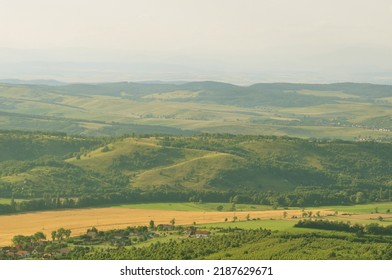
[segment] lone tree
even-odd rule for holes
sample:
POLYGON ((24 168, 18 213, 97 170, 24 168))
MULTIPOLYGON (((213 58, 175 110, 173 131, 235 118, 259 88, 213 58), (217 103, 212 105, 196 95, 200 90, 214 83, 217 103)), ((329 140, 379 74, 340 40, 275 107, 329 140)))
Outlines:
POLYGON ((149 224, 149 228, 153 230, 154 228, 155 230, 155 224, 153 220, 150 220, 149 224))
POLYGON ((221 205, 217 206, 216 210, 218 211, 222 211, 224 207, 222 206, 224 205, 221 205))
POLYGON ((170 224, 174 227, 176 220, 175 222, 175 218, 174 217, 171 221, 170 219, 170 224))

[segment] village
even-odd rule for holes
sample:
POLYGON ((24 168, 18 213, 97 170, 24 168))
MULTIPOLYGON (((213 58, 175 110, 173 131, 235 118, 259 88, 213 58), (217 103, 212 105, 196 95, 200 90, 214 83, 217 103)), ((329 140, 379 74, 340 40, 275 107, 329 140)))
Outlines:
POLYGON ((0 259, 6 260, 25 259, 41 259, 45 260, 56 259, 69 259, 72 254, 87 248, 103 247, 109 250, 121 250, 128 247, 135 246, 141 246, 148 241, 156 241, 154 239, 164 242, 172 239, 199 238, 207 238, 211 236, 212 232, 207 230, 200 229, 193 225, 187 227, 174 225, 174 218, 170 224, 158 224, 156 227, 151 220, 149 226, 128 227, 124 229, 117 229, 105 231, 101 231, 94 227, 88 229, 85 234, 71 237, 71 230, 62 228, 52 232, 50 241, 42 232, 38 232, 30 236, 17 235, 12 238, 13 245, 0 248, 0 259))

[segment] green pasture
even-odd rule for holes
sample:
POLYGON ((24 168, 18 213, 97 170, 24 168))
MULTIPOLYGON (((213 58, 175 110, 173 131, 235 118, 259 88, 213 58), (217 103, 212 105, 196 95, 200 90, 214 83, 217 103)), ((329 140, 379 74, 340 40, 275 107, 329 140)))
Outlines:
MULTIPOLYGON (((392 214, 392 202, 386 202, 382 203, 360 204, 348 206, 331 206, 321 207, 319 208, 328 209, 333 211, 344 212, 362 214, 376 214, 378 213, 383 214, 387 213, 387 211, 389 208, 392 214)), ((318 208, 313 208, 316 209, 318 208)))
POLYGON ((0 204, 10 204, 11 200, 12 199, 6 198, 0 198, 0 204))
MULTIPOLYGON (((11 198, 0 198, 0 204, 10 204, 11 202, 11 198)), ((24 200, 23 199, 14 199, 15 202, 19 202, 24 200)))
POLYGON ((320 230, 304 228, 295 228, 294 226, 298 221, 298 219, 293 220, 277 219, 267 219, 263 220, 259 220, 241 221, 232 222, 230 221, 226 222, 214 223, 202 224, 198 224, 197 227, 208 228, 206 229, 219 228, 231 228, 252 229, 257 229, 261 228, 268 229, 275 231, 299 232, 309 232, 320 231, 320 230))

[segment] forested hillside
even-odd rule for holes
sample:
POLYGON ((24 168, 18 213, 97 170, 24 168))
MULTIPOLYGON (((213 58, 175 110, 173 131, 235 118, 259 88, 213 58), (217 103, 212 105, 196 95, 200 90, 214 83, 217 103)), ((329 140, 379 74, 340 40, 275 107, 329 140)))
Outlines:
POLYGON ((307 140, 296 138, 268 136, 240 136, 225 134, 206 134, 191 136, 149 135, 112 138, 99 138, 68 136, 64 134, 32 133, 1 131, 0 136, 0 198, 4 198, 0 210, 4 213, 15 211, 76 207, 126 202, 191 201, 203 201, 265 204, 275 206, 310 206, 361 203, 391 199, 392 173, 392 143, 307 140))

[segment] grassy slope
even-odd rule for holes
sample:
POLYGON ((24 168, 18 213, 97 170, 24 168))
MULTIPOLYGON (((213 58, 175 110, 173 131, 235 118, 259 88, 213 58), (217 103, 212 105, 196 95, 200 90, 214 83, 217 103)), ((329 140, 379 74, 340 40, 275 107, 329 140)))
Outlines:
POLYGON ((392 204, 391 202, 387 202, 385 203, 381 203, 363 204, 348 206, 332 206, 328 207, 328 209, 335 210, 341 212, 348 212, 358 214, 369 214, 376 213, 376 209, 377 207, 377 212, 385 214, 385 212, 386 214, 388 209, 392 211, 392 204))
POLYGON ((137 174, 134 180, 134 186, 159 185, 171 184, 179 183, 189 188, 200 189, 208 186, 209 182, 217 176, 220 171, 234 169, 238 160, 236 156, 220 153, 211 152, 205 155, 180 162, 169 166, 159 167, 137 174))
MULTIPOLYGON (((123 170, 123 173, 129 176, 133 181, 132 185, 137 187, 168 185, 180 184, 186 187, 198 189, 202 188, 222 170, 229 170, 234 168, 244 161, 240 158, 233 155, 222 153, 190 149, 186 149, 168 148, 167 153, 163 155, 170 159, 171 163, 166 163, 150 168, 143 168, 135 170, 123 170), (169 151, 181 152, 173 157, 169 151)), ((111 168, 113 161, 121 156, 132 154, 136 152, 140 152, 162 148, 153 138, 149 139, 142 139, 128 138, 108 145, 109 151, 103 153, 101 147, 83 156, 78 160, 74 158, 67 160, 68 162, 84 168, 87 168, 104 172, 111 168)))
MULTIPOLYGON (((248 162, 243 158, 232 154, 213 151, 189 149, 190 148, 170 148, 169 146, 168 150, 181 151, 181 154, 172 158, 170 163, 161 164, 148 168, 143 168, 135 170, 124 170, 121 172, 131 178, 133 186, 138 187, 173 185, 181 186, 194 189, 211 188, 211 183, 223 174, 230 174, 246 168, 248 162)), ((103 153, 101 147, 83 156, 78 161, 75 157, 66 161, 81 167, 104 172, 110 169, 113 162, 121 156, 138 152, 162 148, 155 139, 138 139, 128 138, 108 145, 109 151, 103 153)), ((294 185, 283 178, 270 174, 266 171, 261 170, 257 170, 251 173, 249 177, 241 179, 241 185, 262 186, 267 189, 282 190, 286 190, 294 187, 294 185)), ((269 154, 272 150, 271 147, 275 144, 261 143, 260 146, 253 144, 244 144, 243 146, 253 152, 257 150, 260 156, 266 156, 265 151, 269 154)), ((276 154, 289 148, 286 144, 280 144, 275 148, 276 154)), ((170 154, 163 154, 170 159, 170 154)))
POLYGON ((157 147, 156 141, 149 139, 148 140, 142 139, 129 138, 122 140, 113 142, 107 145, 110 151, 104 152, 102 150, 103 147, 100 147, 86 154, 81 156, 78 161, 75 157, 67 160, 67 162, 83 167, 93 169, 97 169, 103 171, 107 170, 112 164, 113 160, 124 154, 131 153, 137 150, 141 150, 149 148, 153 148, 157 147))

